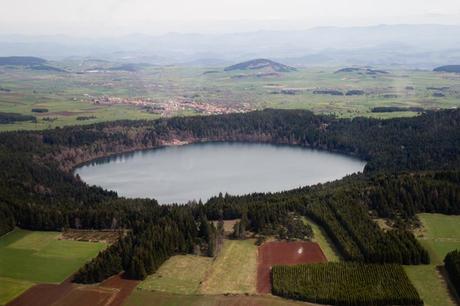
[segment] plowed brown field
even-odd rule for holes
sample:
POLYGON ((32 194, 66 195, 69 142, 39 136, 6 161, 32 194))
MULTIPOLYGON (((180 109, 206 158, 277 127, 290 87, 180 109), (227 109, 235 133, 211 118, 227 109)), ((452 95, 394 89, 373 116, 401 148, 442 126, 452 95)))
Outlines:
POLYGON ((82 305, 101 306, 121 306, 130 293, 137 286, 138 281, 123 279, 119 274, 106 280, 98 285, 84 285, 74 284, 67 280, 60 284, 39 284, 32 287, 17 298, 9 303, 8 306, 27 306, 31 305, 38 306, 78 306, 82 305))
POLYGON ((309 242, 270 242, 264 244, 258 248, 257 288, 257 293, 271 293, 271 286, 270 273, 272 265, 290 265, 310 263, 317 263, 326 262, 327 260, 320 247, 317 243, 309 242))

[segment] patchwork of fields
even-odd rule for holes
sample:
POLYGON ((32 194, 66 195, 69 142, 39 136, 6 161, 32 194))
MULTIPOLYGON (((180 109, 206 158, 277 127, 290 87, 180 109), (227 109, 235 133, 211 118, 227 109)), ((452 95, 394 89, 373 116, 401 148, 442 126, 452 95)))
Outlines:
POLYGON ((103 243, 91 243, 75 241, 61 240, 57 240, 60 234, 56 232, 34 232, 16 229, 0 238, 0 288, 2 288, 0 292, 1 299, 0 304, 5 303, 36 283, 59 283, 63 281, 80 268, 86 262, 95 256, 107 246, 103 243))
MULTIPOLYGON (((267 265, 286 264, 286 254, 291 253, 301 263, 308 263, 313 253, 321 254, 321 262, 329 258, 341 261, 327 237, 318 226, 313 223, 316 244, 300 242, 295 243, 269 242, 258 248, 254 239, 240 240, 225 240, 220 254, 215 258, 190 255, 177 255, 172 257, 162 265, 158 271, 139 284, 135 282, 127 283, 118 277, 96 286, 76 285, 63 281, 107 245, 103 243, 94 243, 64 240, 59 240, 60 232, 34 232, 17 229, 0 238, 0 305, 4 305, 37 283, 63 283, 59 285, 55 284, 42 284, 29 290, 16 301, 18 305, 26 305, 32 299, 47 306, 49 302, 36 299, 45 292, 55 299, 56 305, 78 305, 82 300, 97 301, 98 305, 121 302, 127 297, 124 305, 139 305, 155 303, 155 305, 273 305, 307 305, 267 295, 257 295, 258 260, 258 254, 274 260, 267 265), (276 244, 281 251, 274 254, 262 251, 276 244), (279 261, 275 258, 278 253, 283 255, 279 261), (136 285, 137 289, 130 293, 136 285), (311 249, 309 245, 317 247, 311 249)), ((436 214, 419 214, 424 229, 417 233, 419 241, 429 250, 432 260, 432 265, 404 266, 404 270, 427 306, 451 306, 455 305, 437 268, 448 251, 460 247, 460 216, 448 216, 436 214)))
POLYGON ((275 306, 282 305, 305 305, 307 304, 288 301, 273 296, 257 295, 258 280, 256 279, 261 273, 259 267, 263 268, 262 274, 268 277, 264 282, 269 281, 269 268, 266 264, 280 263, 285 262, 279 257, 287 251, 291 256, 287 259, 304 263, 309 261, 312 254, 320 254, 320 261, 326 260, 317 244, 306 242, 269 242, 258 248, 253 238, 245 240, 225 240, 222 250, 215 259, 190 255, 177 255, 172 257, 162 265, 158 271, 139 284, 138 288, 128 299, 125 305, 141 305, 151 303, 155 300, 155 305, 271 305, 275 306), (270 259, 274 262, 261 261, 261 250, 263 258, 270 259))
MULTIPOLYGON (((460 94, 460 76, 455 74, 447 74, 415 70, 391 70, 388 74, 370 75, 355 73, 334 73, 341 67, 331 68, 299 68, 296 72, 283 73, 262 77, 255 75, 242 76, 240 71, 226 72, 221 68, 173 67, 149 67, 135 72, 117 71, 82 72, 85 67, 76 66, 72 68, 70 62, 67 66, 72 72, 65 73, 46 71, 33 71, 21 68, 15 69, 2 68, 0 75, 0 112, 18 113, 37 117, 37 122, 19 122, 12 124, 0 124, 0 130, 35 129, 53 128, 57 126, 85 124, 122 119, 151 119, 160 118, 160 114, 150 111, 148 107, 128 103, 98 104, 91 100, 103 97, 109 97, 115 99, 137 99, 169 104, 186 102, 207 104, 219 107, 230 107, 244 111, 268 108, 299 109, 308 109, 318 113, 332 113, 342 117, 367 116, 384 118, 416 115, 418 113, 405 111, 385 113, 372 113, 371 108, 384 106, 417 107, 430 109, 458 107, 460 94), (31 112, 33 108, 47 109, 44 113, 31 112), (327 94, 327 90, 343 93, 339 95, 327 94), (212 68, 216 73, 205 73, 212 68), (361 93, 348 95, 347 91, 361 93)), ((201 111, 181 107, 172 111, 168 115, 197 115, 201 111)))

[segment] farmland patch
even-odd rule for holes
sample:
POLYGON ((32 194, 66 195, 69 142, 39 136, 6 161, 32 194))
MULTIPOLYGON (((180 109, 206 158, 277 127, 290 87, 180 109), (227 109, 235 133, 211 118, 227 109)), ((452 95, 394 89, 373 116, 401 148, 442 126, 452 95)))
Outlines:
POLYGON ((30 305, 39 306, 78 306, 82 305, 101 306, 121 306, 126 299, 137 285, 138 281, 129 280, 123 279, 119 274, 106 280, 98 285, 84 285, 74 284, 67 280, 60 284, 40 284, 33 287, 28 290, 23 294, 7 305, 10 306, 26 306, 30 305))
POLYGON ((56 283, 61 282, 82 266, 86 262, 97 255, 99 251, 103 250, 107 245, 103 243, 92 243, 73 241, 58 240, 59 233, 55 232, 35 232, 17 229, 0 238, 0 277, 4 277, 21 280, 36 282, 56 283))
POLYGON ((177 293, 184 294, 191 294, 198 293, 200 285, 207 272, 211 267, 212 263, 212 258, 200 256, 188 255, 176 255, 167 260, 153 275, 151 275, 139 285, 139 289, 177 293))
POLYGON ((270 293, 271 291, 270 273, 271 269, 274 265, 291 265, 305 263, 317 263, 326 262, 327 260, 320 247, 317 243, 309 242, 286 242, 279 241, 273 242, 266 243, 259 247, 258 252, 257 283, 257 293, 270 293))
POLYGON ((400 265, 390 264, 335 263, 315 264, 287 266, 273 266, 272 273, 273 293, 283 297, 323 304, 342 305, 424 305, 419 295, 400 265))
POLYGON ((246 240, 225 240, 221 251, 213 263, 206 276, 200 290, 204 294, 244 293, 254 293, 256 292, 257 248, 254 243, 254 239, 246 240))

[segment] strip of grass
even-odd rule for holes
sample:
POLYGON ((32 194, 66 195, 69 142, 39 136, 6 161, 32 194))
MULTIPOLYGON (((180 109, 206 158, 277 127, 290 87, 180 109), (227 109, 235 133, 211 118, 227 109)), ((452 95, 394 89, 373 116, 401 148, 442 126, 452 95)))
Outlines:
POLYGON ((103 243, 94 243, 64 240, 58 240, 59 232, 35 232, 17 229, 0 238, 0 276, 5 277, 33 282, 58 283, 63 281, 107 246, 103 243))
POLYGON ((212 258, 199 256, 187 255, 178 255, 170 258, 161 266, 155 274, 151 275, 145 280, 139 284, 138 289, 168 292, 174 293, 189 294, 198 293, 201 281, 204 279, 206 273, 212 264, 212 258))
POLYGON ((322 250, 328 261, 336 262, 340 261, 341 258, 338 252, 335 247, 326 234, 322 228, 321 228, 314 222, 311 219, 304 217, 304 222, 310 224, 313 230, 314 236, 314 237, 313 241, 318 243, 320 246, 322 250))
POLYGON ((450 251, 456 249, 460 249, 460 216, 450 216, 438 214, 424 214, 417 215, 423 224, 423 230, 417 236, 422 245, 428 250, 431 260, 431 264, 427 266, 405 266, 404 268, 409 277, 424 301, 426 306, 454 306, 455 304, 449 294, 445 283, 440 274, 437 270, 436 266, 441 265, 444 257, 450 251))
POLYGON ((204 282, 201 287, 201 293, 208 294, 241 293, 256 293, 257 249, 252 238, 249 240, 225 240, 222 250, 212 265, 204 282))
POLYGON ((34 285, 34 284, 30 282, 1 277, 0 278, 0 305, 6 305, 7 303, 15 298, 21 294, 29 288, 34 285))

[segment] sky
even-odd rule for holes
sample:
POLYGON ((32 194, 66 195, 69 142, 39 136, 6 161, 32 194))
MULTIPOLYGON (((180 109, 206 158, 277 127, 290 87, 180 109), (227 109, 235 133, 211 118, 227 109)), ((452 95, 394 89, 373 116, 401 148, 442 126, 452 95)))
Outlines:
POLYGON ((209 33, 254 31, 261 30, 300 30, 320 26, 363 26, 381 24, 417 24, 421 23, 460 24, 460 0, 0 0, 0 34, 10 34, 51 35, 60 34, 84 36, 112 36, 135 33, 152 34, 161 34, 171 32, 189 33, 194 32, 209 33))

